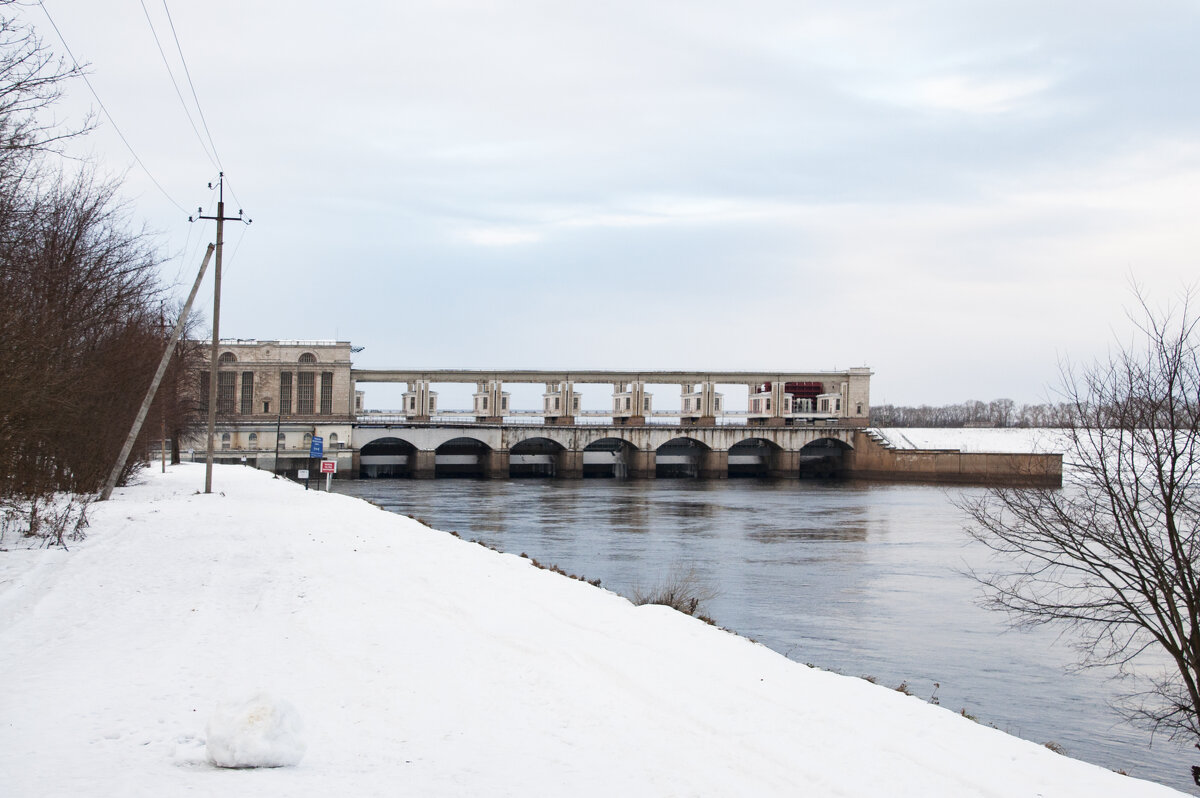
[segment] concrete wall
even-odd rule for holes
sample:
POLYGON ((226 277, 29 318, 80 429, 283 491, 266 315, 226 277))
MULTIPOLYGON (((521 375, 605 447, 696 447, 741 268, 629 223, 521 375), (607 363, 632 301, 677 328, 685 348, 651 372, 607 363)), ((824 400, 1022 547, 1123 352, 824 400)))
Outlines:
POLYGON ((888 449, 864 433, 857 435, 855 450, 846 453, 844 460, 845 475, 851 478, 964 484, 1019 485, 1058 487, 1062 485, 1062 454, 971 453, 954 450, 888 449))

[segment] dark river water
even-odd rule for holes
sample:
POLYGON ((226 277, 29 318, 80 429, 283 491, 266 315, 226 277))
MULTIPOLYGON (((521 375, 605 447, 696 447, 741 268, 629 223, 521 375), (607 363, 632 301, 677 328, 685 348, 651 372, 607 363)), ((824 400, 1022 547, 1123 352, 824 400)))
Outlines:
POLYGON ((1100 672, 1069 673, 1075 654, 1055 630, 1010 631, 1003 616, 977 606, 980 588, 962 572, 969 566, 987 565, 987 553, 966 538, 954 497, 972 489, 854 482, 735 480, 493 480, 440 479, 336 481, 335 491, 360 497, 513 553, 524 553, 573 573, 601 579, 605 588, 627 595, 690 570, 716 594, 700 608, 720 625, 761 642, 792 659, 853 676, 868 676, 892 688, 904 681, 914 694, 1035 742, 1055 741, 1069 755, 1185 790, 1191 789, 1190 765, 1200 763, 1200 753, 1125 725, 1106 702, 1117 687, 1100 672))

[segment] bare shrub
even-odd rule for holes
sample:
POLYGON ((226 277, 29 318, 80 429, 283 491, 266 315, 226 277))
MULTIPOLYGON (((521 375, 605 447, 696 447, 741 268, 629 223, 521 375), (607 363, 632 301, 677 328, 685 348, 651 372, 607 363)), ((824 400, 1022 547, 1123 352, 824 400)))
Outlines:
POLYGON ((664 605, 688 615, 696 616, 703 603, 716 597, 719 593, 710 583, 698 574, 694 568, 674 568, 659 585, 646 589, 640 586, 634 588, 631 600, 636 605, 664 605))

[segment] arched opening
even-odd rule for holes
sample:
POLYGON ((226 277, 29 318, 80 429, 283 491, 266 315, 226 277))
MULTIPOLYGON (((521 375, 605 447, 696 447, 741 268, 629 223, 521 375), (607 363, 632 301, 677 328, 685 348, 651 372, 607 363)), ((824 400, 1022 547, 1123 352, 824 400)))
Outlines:
POLYGON ((561 444, 546 438, 537 437, 525 440, 510 447, 509 456, 509 477, 554 477, 558 470, 559 459, 564 448, 561 444))
POLYGON ((626 478, 633 466, 636 449, 630 442, 616 438, 604 438, 586 446, 583 453, 582 474, 584 478, 626 478))
POLYGON ((459 437, 445 443, 435 449, 435 477, 483 477, 487 475, 488 462, 492 449, 481 441, 471 438, 459 437))
POLYGON ((360 453, 360 478, 401 478, 410 476, 416 457, 416 449, 414 445, 404 440, 392 437, 388 437, 375 440, 363 446, 360 453))
POLYGON ((258 449, 258 434, 254 432, 251 432, 248 437, 248 448, 253 449, 258 449))
POLYGON ((223 352, 218 359, 218 364, 221 365, 236 363, 237 359, 233 352, 223 352))
POLYGON ((777 469, 778 453, 782 451, 778 445, 768 440, 760 438, 751 438, 739 442, 731 447, 728 454, 728 477, 733 478, 743 477, 754 478, 767 478, 777 469))
POLYGON ((849 445, 839 440, 831 438, 820 438, 802 447, 798 454, 799 478, 836 478, 842 476, 844 469, 843 458, 845 452, 851 449, 849 445))
POLYGON ((316 356, 314 354, 305 352, 298 359, 298 363, 309 365, 318 363, 316 356))
POLYGON ((657 478, 696 478, 700 476, 709 448, 698 441, 687 438, 675 438, 657 448, 655 462, 657 478))

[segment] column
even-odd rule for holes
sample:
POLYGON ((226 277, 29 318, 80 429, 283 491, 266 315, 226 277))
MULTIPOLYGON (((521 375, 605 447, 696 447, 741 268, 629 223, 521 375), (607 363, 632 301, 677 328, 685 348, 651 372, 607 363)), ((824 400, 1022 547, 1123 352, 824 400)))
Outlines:
POLYGON ((699 477, 705 479, 726 479, 728 475, 728 450, 707 450, 702 453, 699 477))
POLYGON ((435 477, 435 450, 416 450, 410 468, 410 477, 418 479, 431 479, 435 477))
POLYGON ((485 455, 486 459, 484 470, 486 477, 492 479, 506 479, 510 476, 509 471, 510 454, 508 450, 491 450, 485 455))
POLYGON ((559 478, 572 479, 581 479, 583 475, 583 452, 564 449, 557 455, 555 476, 559 478))

